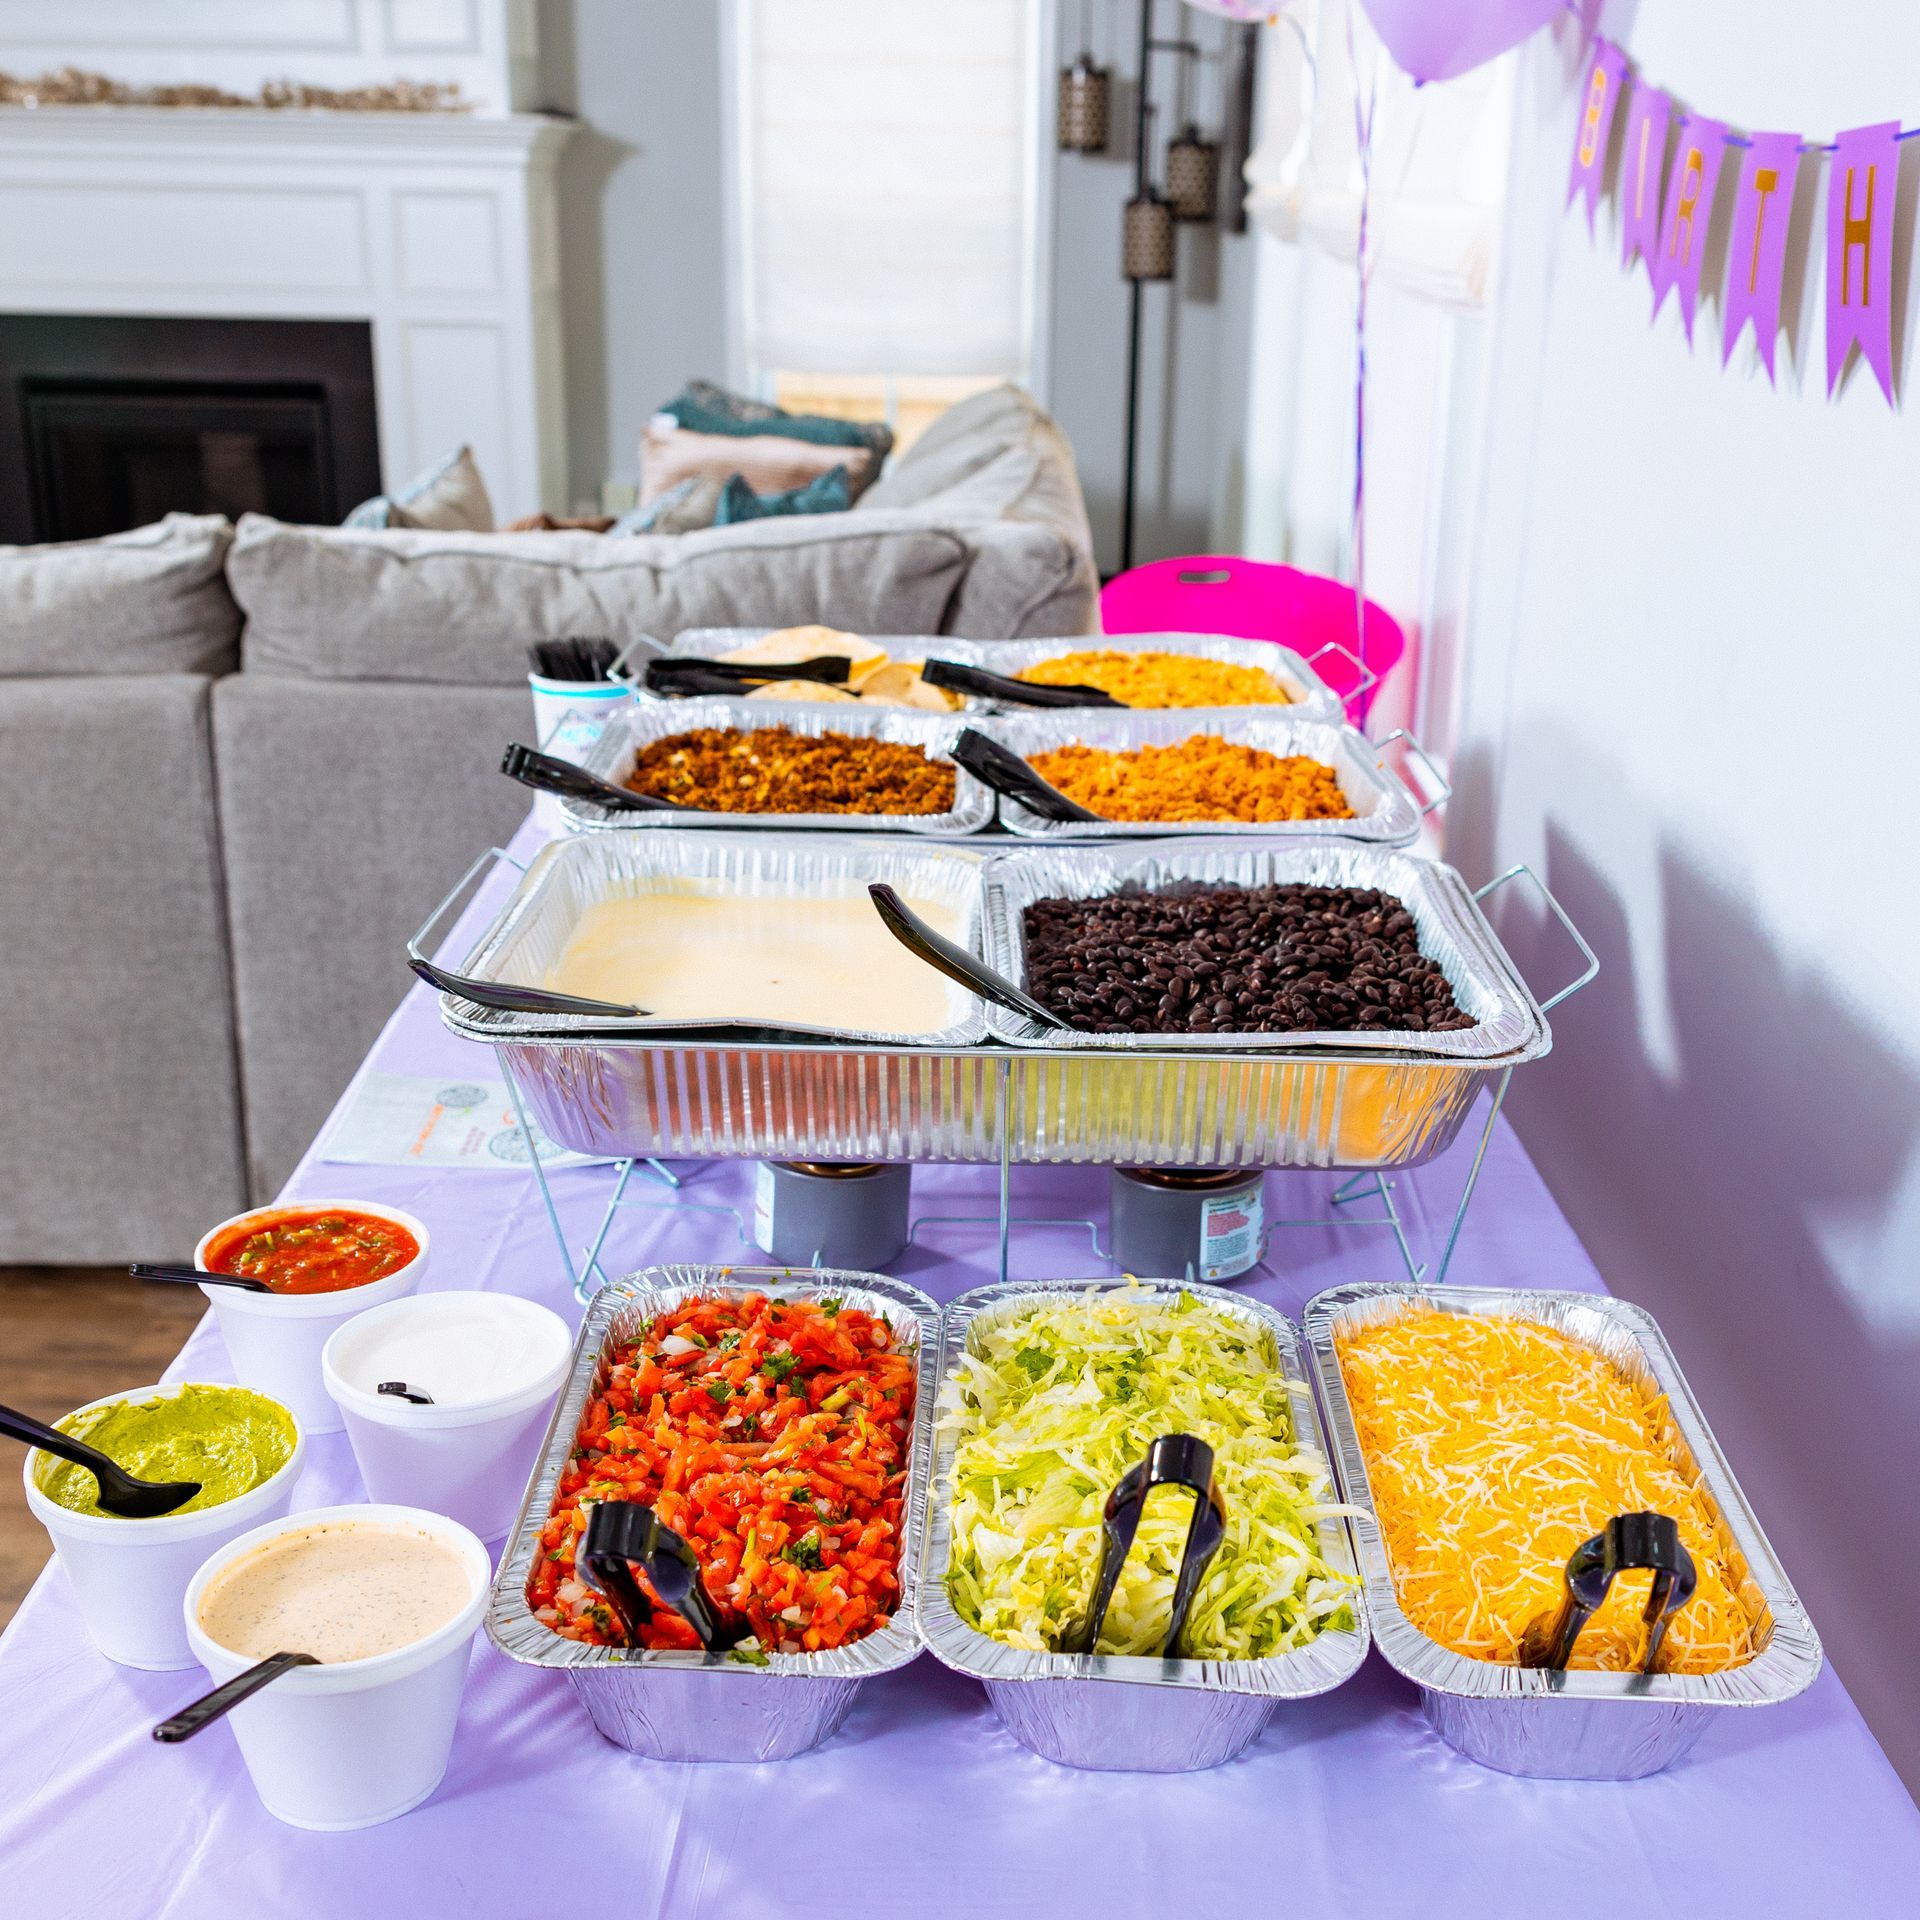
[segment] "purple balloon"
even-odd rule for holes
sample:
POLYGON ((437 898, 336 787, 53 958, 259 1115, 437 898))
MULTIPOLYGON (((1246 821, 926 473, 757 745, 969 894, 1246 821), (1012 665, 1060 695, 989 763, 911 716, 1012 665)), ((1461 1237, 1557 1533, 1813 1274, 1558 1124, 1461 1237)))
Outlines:
POLYGON ((1456 77, 1510 50, 1566 9, 1566 0, 1362 0, 1362 5, 1394 61, 1418 81, 1437 81, 1456 77))

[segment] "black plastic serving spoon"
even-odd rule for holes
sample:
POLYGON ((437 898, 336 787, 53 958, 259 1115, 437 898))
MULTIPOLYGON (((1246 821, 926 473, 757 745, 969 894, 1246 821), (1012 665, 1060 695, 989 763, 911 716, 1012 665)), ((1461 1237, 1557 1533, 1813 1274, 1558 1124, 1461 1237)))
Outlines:
POLYGON ((707 811, 678 802, 616 786, 570 762, 514 742, 506 750, 500 768, 504 774, 535 791, 569 797, 621 812, 707 811))
POLYGON ((950 750, 951 758, 996 792, 1017 801, 1042 818, 1065 823, 1104 823, 1103 817, 1076 802, 1045 779, 1028 761, 998 742, 971 728, 963 729, 950 750))
POLYGON ((1039 707, 1096 707, 1120 708, 1126 705, 1104 691, 1086 684, 1049 684, 1024 681, 964 663, 929 658, 921 667, 921 677, 927 685, 986 698, 1039 707))
POLYGON ((883 922, 899 941, 919 958, 987 1000, 1052 1028, 1063 1029, 1069 1024, 962 947, 944 937, 909 909, 893 887, 884 883, 870 883, 868 891, 883 922))
POLYGON ((0 1406, 0 1432, 92 1471, 97 1481, 99 1505, 107 1513, 124 1519, 156 1518, 182 1506, 201 1490, 201 1482, 153 1483, 129 1474, 106 1455, 14 1409, 0 1406))
POLYGON ((267 1657, 194 1701, 152 1729, 153 1740, 172 1745, 189 1739, 266 1685, 300 1665, 319 1664, 314 1656, 302 1652, 280 1652, 267 1657))
POLYGON ((137 1262, 129 1264, 128 1273, 135 1279, 148 1282, 190 1285, 208 1284, 223 1285, 261 1293, 274 1291, 266 1282, 247 1276, 206 1271, 193 1266, 137 1262))

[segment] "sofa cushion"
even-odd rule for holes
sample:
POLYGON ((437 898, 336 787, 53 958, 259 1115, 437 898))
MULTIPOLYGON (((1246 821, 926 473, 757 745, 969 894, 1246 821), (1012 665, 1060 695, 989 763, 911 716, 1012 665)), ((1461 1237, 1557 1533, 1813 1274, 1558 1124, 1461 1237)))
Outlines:
POLYGON ((94 540, 0 548, 0 675, 220 674, 233 668, 240 618, 222 571, 234 531, 223 517, 174 514, 156 524, 94 540))
MULTIPOLYGON (((410 984, 403 944, 477 854, 506 840, 525 816, 530 795, 497 771, 505 744, 531 738, 532 710, 525 684, 516 689, 318 683, 242 673, 217 683, 214 725, 251 1188, 256 1203, 272 1199, 410 984)), ((487 1064, 479 1050, 465 1049, 472 1071, 487 1064)))
POLYGON ((490 535, 300 527, 249 514, 240 524, 228 568, 232 591, 248 617, 243 642, 245 670, 315 678, 507 685, 525 680, 528 645, 543 639, 606 635, 622 645, 645 633, 665 639, 688 627, 824 624, 860 632, 939 633, 969 563, 965 536, 911 514, 865 512, 767 520, 673 536, 604 537, 572 532, 490 535))
POLYGON ((240 1108, 206 678, 184 675, 125 675, 78 684, 70 677, 14 678, 0 697, 0 903, 0 992, 14 1015, 0 1059, 0 1097, 10 1125, 6 1175, 0 1182, 0 1263, 101 1264, 139 1259, 185 1259, 206 1228, 244 1205, 240 1108))
POLYGON ((1003 384, 948 407, 868 492, 863 503, 871 508, 919 506, 949 492, 1010 449, 1016 448, 1061 461, 1072 472, 1071 448, 1056 424, 1022 389, 1003 384))

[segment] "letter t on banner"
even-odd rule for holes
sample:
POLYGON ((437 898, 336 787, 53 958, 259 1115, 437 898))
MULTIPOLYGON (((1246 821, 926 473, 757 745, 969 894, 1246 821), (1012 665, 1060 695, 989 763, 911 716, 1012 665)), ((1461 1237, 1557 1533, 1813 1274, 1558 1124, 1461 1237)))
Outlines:
POLYGON ((1605 170, 1609 137, 1619 99, 1626 85, 1626 57, 1622 50, 1605 40, 1596 40, 1587 66, 1567 203, 1584 196, 1591 237, 1605 170))
POLYGON ((1671 98, 1663 91, 1639 86, 1634 92, 1628 118, 1620 174, 1620 194, 1623 212, 1622 263, 1630 268, 1637 252, 1648 261, 1650 274, 1657 274, 1667 135, 1671 116, 1671 98))
POLYGON ((1727 138, 1725 123, 1690 114, 1683 119, 1656 252, 1648 262, 1655 297, 1653 311, 1656 317, 1669 290, 1678 287, 1688 340, 1691 345, 1706 238, 1727 138))
POLYGON ((1723 322, 1723 365, 1729 361, 1748 318, 1752 318, 1757 346, 1771 384, 1775 377, 1775 358, 1785 257, 1801 149, 1800 137, 1792 133, 1757 133, 1750 136, 1736 191, 1727 259, 1723 322))
POLYGON ((1834 393, 1853 346, 1858 345, 1890 404, 1894 401, 1892 377, 1893 227, 1898 165, 1898 121, 1840 132, 1836 139, 1829 175, 1825 307, 1829 398, 1834 393))

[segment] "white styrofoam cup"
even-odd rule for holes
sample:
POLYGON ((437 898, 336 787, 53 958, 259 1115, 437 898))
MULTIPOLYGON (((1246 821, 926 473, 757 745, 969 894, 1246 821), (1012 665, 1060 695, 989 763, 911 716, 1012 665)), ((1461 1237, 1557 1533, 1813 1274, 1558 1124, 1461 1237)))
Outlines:
POLYGON ((517 1514, 531 1465, 571 1359, 572 1333, 558 1314, 514 1295, 446 1291, 418 1294, 374 1308, 334 1331, 321 1356, 326 1389, 340 1410, 369 1499, 422 1507, 448 1515, 489 1542, 505 1535, 517 1514), (477 1308, 506 1326, 525 1358, 524 1374, 508 1389, 479 1399, 451 1398, 424 1406, 366 1389, 367 1357, 395 1334, 430 1335, 437 1321, 452 1327, 477 1308))
MULTIPOLYGON (((140 1519, 77 1513, 50 1499, 37 1484, 37 1469, 49 1457, 37 1449, 28 1451, 23 1471, 28 1508, 45 1528, 74 1593, 81 1620, 99 1651, 116 1664, 151 1670, 178 1670, 196 1664, 181 1619, 181 1598, 206 1556, 251 1529, 287 1514, 306 1441, 296 1414, 294 1451, 277 1472, 239 1498, 199 1510, 140 1519)), ((82 1413, 130 1401, 144 1401, 180 1392, 181 1384, 143 1388, 105 1396, 75 1411, 82 1413)))
POLYGON ((235 1226, 294 1210, 305 1212, 347 1211, 369 1214, 405 1227, 418 1244, 419 1254, 406 1265, 366 1285, 329 1292, 305 1294, 260 1293, 228 1286, 203 1284, 240 1383, 284 1403, 308 1433, 339 1432, 343 1420, 322 1379, 320 1359, 327 1340, 338 1327, 364 1311, 413 1293, 426 1271, 431 1247, 425 1224, 407 1212, 375 1202, 346 1198, 310 1201, 303 1199, 250 1210, 221 1223, 204 1236, 195 1250, 194 1265, 206 1272, 208 1246, 235 1226))
POLYGON ((454 1619, 413 1644, 368 1658, 296 1668, 231 1710, 227 1717, 256 1790, 269 1813, 295 1827, 333 1831, 372 1826, 410 1811, 433 1793, 446 1773, 474 1636, 488 1600, 491 1569, 486 1549, 471 1532, 441 1515, 401 1506, 351 1505, 310 1510, 243 1534, 204 1562, 185 1591, 182 1621, 193 1654, 218 1685, 240 1674, 255 1662, 209 1638, 197 1619, 200 1600, 212 1578, 229 1563, 281 1534, 329 1521, 361 1521, 419 1528, 444 1540, 464 1557, 472 1586, 471 1598, 454 1619))

